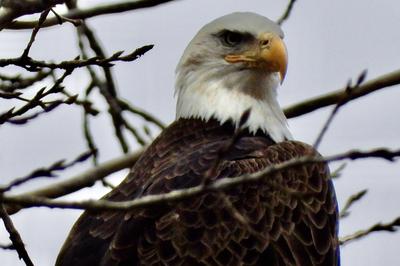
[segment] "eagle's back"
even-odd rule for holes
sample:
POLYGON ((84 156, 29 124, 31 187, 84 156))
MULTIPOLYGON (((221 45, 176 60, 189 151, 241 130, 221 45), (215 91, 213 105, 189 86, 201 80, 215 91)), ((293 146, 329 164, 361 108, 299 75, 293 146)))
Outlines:
MULTIPOLYGON (((208 193, 176 203, 160 204, 149 208, 124 212, 85 212, 74 226, 59 255, 56 266, 75 265, 234 265, 338 265, 337 214, 337 206, 333 188, 326 165, 319 163, 293 168, 267 178, 261 182, 242 185, 220 193, 208 193)), ((288 141, 277 144, 261 133, 254 136, 245 131, 232 143, 234 129, 228 122, 221 126, 215 121, 206 122, 196 119, 180 119, 167 128, 149 147, 132 169, 127 179, 103 198, 114 201, 130 200, 144 195, 165 193, 173 190, 196 186, 208 181, 226 177, 233 177, 256 172, 268 166, 298 157, 318 154, 311 147, 300 142, 288 141)))

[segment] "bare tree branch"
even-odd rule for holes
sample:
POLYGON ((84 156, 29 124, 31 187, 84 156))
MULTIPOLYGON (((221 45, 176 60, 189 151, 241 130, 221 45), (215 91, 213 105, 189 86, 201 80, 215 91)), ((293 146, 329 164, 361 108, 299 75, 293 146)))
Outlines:
MULTIPOLYGON (((75 9, 71 10, 67 13, 61 16, 70 19, 85 19, 101 15, 117 13, 146 8, 152 7, 177 0, 137 0, 135 1, 122 1, 118 3, 114 3, 105 5, 101 5, 86 9, 75 9)), ((6 26, 7 29, 28 29, 32 28, 36 25, 37 21, 18 21, 6 26)), ((52 26, 59 24, 59 20, 56 16, 48 19, 43 23, 43 27, 47 27, 52 26)), ((45 9, 41 9, 39 12, 43 11, 45 9)), ((0 26, 2 25, 0 22, 0 26)))
MULTIPOLYGON (((45 97, 51 94, 57 93, 62 89, 61 85, 65 78, 72 73, 73 69, 69 69, 71 70, 66 70, 62 76, 56 80, 52 87, 49 90, 45 91, 45 87, 39 90, 33 98, 26 102, 27 103, 16 110, 15 111, 15 107, 12 108, 4 113, 0 114, 0 125, 8 122, 10 123, 14 123, 18 124, 25 123, 29 120, 33 118, 38 116, 40 114, 35 114, 21 119, 20 123, 11 120, 17 117, 20 117, 30 111, 37 107, 42 107, 45 112, 53 109, 58 106, 61 102, 51 103, 49 107, 41 100, 45 97)), ((65 102, 68 103, 68 100, 65 102)))
POLYGON ((50 11, 50 8, 48 8, 42 12, 39 19, 37 24, 34 28, 31 35, 30 39, 27 46, 23 52, 24 53, 20 56, 23 58, 27 58, 32 45, 35 40, 36 36, 40 29, 43 23, 46 19, 50 11))
POLYGON ((343 170, 344 170, 347 165, 346 163, 343 163, 339 165, 335 170, 331 172, 331 175, 330 175, 332 179, 339 178, 341 175, 343 170))
MULTIPOLYGON (((27 123, 33 119, 38 117, 46 113, 48 113, 52 111, 63 104, 71 105, 72 104, 77 103, 77 95, 74 95, 66 99, 62 99, 56 100, 50 102, 38 101, 38 105, 37 106, 41 106, 43 110, 36 112, 32 114, 22 116, 18 115, 20 117, 16 118, 13 118, 9 117, 4 121, 0 121, 0 125, 2 123, 7 123, 15 125, 22 125, 27 123)), ((6 117, 9 113, 11 116, 15 116, 14 115, 7 112, 6 117)), ((35 108, 36 106, 32 105, 31 109, 35 108)), ((27 113, 30 110, 26 110, 27 113)), ((0 117, 1 120, 4 117, 0 117)))
MULTIPOLYGON (((123 133, 123 129, 128 130, 135 138, 139 144, 143 146, 146 145, 146 142, 134 127, 123 117, 122 113, 123 109, 118 100, 117 90, 112 73, 109 67, 103 67, 103 71, 105 79, 102 83, 92 70, 88 68, 89 73, 91 76, 93 81, 99 89, 101 93, 107 102, 109 106, 109 113, 111 117, 114 126, 115 134, 119 142, 124 153, 127 153, 129 150, 128 142, 127 142, 123 133)), ((84 56, 85 56, 83 45, 83 41, 81 39, 82 36, 85 36, 88 41, 91 48, 97 56, 104 58, 105 57, 105 53, 99 42, 96 37, 94 32, 83 22, 82 25, 78 28, 78 32, 80 41, 79 45, 81 49, 84 56)), ((153 47, 151 46, 147 49, 151 49, 153 47)))
MULTIPOLYGON (((78 190, 83 187, 92 185, 95 181, 105 177, 109 174, 133 165, 137 158, 141 155, 141 150, 134 154, 135 159, 134 159, 131 164, 117 164, 108 169, 109 165, 107 164, 101 165, 100 167, 106 174, 98 176, 93 176, 94 178, 89 177, 83 173, 82 176, 82 182, 80 181, 80 177, 71 179, 72 180, 65 185, 66 189, 63 189, 64 185, 59 186, 62 189, 57 189, 57 186, 50 186, 47 188, 33 192, 32 195, 53 198, 61 196, 78 190)), ((342 90, 338 90, 322 97, 323 105, 318 103, 318 97, 314 99, 310 102, 306 101, 286 109, 288 114, 292 117, 298 116, 312 111, 316 109, 336 103, 335 101, 341 100, 346 91, 342 90), (305 106, 305 109, 302 107, 305 106)), ((400 80, 400 71, 396 71, 386 75, 382 76, 373 80, 366 82, 358 87, 356 91, 352 95, 352 99, 357 98, 354 96, 360 97, 374 91, 393 85, 399 84, 400 80)), ((131 154, 117 159, 123 161, 129 161, 132 159, 131 154)), ((92 170, 96 171, 96 167, 92 170)))
POLYGON ((19 258, 23 260, 27 266, 32 266, 34 265, 29 256, 25 248, 25 246, 22 240, 20 235, 14 225, 11 219, 7 213, 5 209, 3 204, 0 204, 0 216, 4 223, 5 227, 9 234, 9 237, 13 245, 19 256, 19 258))
POLYGON ((67 70, 85 67, 89 65, 94 65, 104 67, 109 67, 113 66, 112 62, 120 61, 129 62, 135 60, 151 49, 152 49, 153 45, 146 45, 141 47, 126 55, 122 56, 123 51, 116 52, 111 56, 107 58, 97 57, 99 56, 94 57, 84 60, 80 60, 78 57, 72 60, 63 61, 59 63, 55 63, 36 60, 28 57, 23 57, 4 59, 0 59, 0 67, 12 65, 18 66, 25 69, 29 71, 40 71, 44 68, 55 69, 62 69, 67 70))
MULTIPOLYGON (((149 195, 133 200, 116 202, 104 200, 68 201, 57 200, 40 197, 29 194, 24 194, 13 196, 9 196, 4 194, 0 200, 4 203, 20 205, 26 207, 36 207, 40 206, 52 208, 64 208, 94 210, 129 210, 148 207, 157 204, 162 204, 179 201, 196 196, 205 192, 217 192, 224 191, 238 185, 263 180, 267 176, 271 177, 273 174, 295 167, 307 164, 314 163, 330 162, 339 161, 347 159, 354 160, 366 158, 379 158, 391 161, 400 156, 400 150, 391 151, 383 148, 366 151, 353 150, 343 153, 326 157, 307 156, 296 158, 285 162, 269 166, 263 170, 253 174, 248 174, 237 177, 219 179, 214 182, 185 189, 175 190, 168 193, 156 195, 149 195)), ((287 193, 296 194, 292 191, 287 191, 287 193)), ((303 194, 298 196, 305 196, 303 194)))
MULTIPOLYGON (((43 188, 38 189, 24 194, 25 195, 36 197, 55 198, 67 195, 77 191, 85 187, 88 187, 94 185, 96 181, 100 180, 115 172, 119 171, 123 169, 128 168, 135 164, 142 152, 142 149, 140 151, 123 156, 98 165, 82 173, 63 181, 57 182, 56 183, 43 188)), ((7 211, 9 214, 13 214, 19 211, 20 207, 13 205, 14 206, 7 205, 7 211)))
POLYGON ((46 78, 52 74, 52 70, 48 71, 41 71, 37 72, 34 76, 30 77, 21 77, 21 75, 12 76, 8 76, 0 74, 0 79, 3 83, 0 83, 0 91, 7 93, 11 93, 15 91, 20 89, 24 89, 31 86, 37 82, 43 81, 46 78))
POLYGON ((346 101, 350 101, 366 95, 384 88, 400 84, 400 70, 395 71, 381 76, 372 80, 367 81, 361 85, 350 94, 352 95, 347 95, 346 88, 345 88, 312 98, 285 108, 284 111, 287 118, 291 118, 303 115, 312 112, 321 108, 336 104, 346 98, 346 101))
POLYGON ((374 232, 386 231, 389 232, 395 232, 399 229, 400 223, 400 217, 397 217, 392 221, 388 223, 378 223, 364 230, 360 230, 350 235, 341 238, 340 240, 340 244, 343 245, 347 244, 352 241, 360 239, 369 235, 374 232))

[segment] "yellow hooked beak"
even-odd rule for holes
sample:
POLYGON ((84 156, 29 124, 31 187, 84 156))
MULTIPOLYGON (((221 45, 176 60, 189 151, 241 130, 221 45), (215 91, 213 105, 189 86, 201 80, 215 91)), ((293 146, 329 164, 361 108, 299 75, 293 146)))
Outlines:
POLYGON ((277 35, 273 33, 263 33, 256 39, 258 40, 257 44, 247 51, 246 51, 241 54, 230 54, 225 56, 225 61, 232 63, 243 63, 249 67, 254 68, 258 68, 263 69, 270 72, 279 72, 280 78, 282 83, 285 77, 287 68, 287 53, 285 45, 282 39, 277 35))

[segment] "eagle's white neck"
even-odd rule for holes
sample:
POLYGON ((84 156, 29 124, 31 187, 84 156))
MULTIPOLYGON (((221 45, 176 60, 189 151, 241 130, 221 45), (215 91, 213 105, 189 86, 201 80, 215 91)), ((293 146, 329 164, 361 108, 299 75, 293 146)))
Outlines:
POLYGON ((197 118, 207 120, 214 118, 223 123, 230 120, 238 124, 243 113, 250 108, 251 112, 246 124, 250 132, 255 133, 259 130, 261 130, 268 134, 274 141, 279 142, 292 138, 287 126, 287 122, 282 110, 277 102, 276 93, 276 89, 279 85, 279 78, 278 74, 271 74, 267 77, 259 78, 259 73, 250 73, 251 70, 233 71, 226 65, 222 67, 217 65, 203 65, 191 68, 180 65, 177 70, 176 92, 177 100, 176 118, 197 118))

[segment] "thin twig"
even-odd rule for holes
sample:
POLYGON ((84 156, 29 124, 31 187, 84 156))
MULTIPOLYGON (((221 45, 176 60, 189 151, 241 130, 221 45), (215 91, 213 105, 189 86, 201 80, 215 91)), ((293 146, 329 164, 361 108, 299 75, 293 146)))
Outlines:
MULTIPOLYGON (((15 111, 15 107, 14 107, 5 112, 0 115, 0 124, 5 123, 12 119, 20 116, 35 108, 41 106, 44 110, 53 109, 57 106, 48 107, 44 102, 40 101, 45 97, 51 94, 57 93, 63 90, 63 88, 61 85, 65 78, 72 73, 73 69, 69 69, 71 70, 66 70, 62 76, 56 80, 52 87, 49 90, 45 91, 46 88, 43 88, 38 91, 35 96, 24 105, 15 111)), ((29 116, 24 119, 28 120, 33 119, 29 116)), ((36 117, 39 115, 35 115, 32 117, 36 117)))
POLYGON ((345 168, 348 165, 345 163, 343 163, 339 165, 330 175, 332 179, 338 178, 340 177, 342 173, 341 173, 345 168))
POLYGON ((82 107, 89 115, 94 116, 98 115, 101 112, 92 106, 94 105, 93 102, 89 101, 89 100, 86 96, 84 100, 82 100, 78 99, 78 95, 77 94, 73 95, 69 93, 66 89, 65 89, 60 92, 63 94, 68 98, 66 99, 74 99, 73 103, 82 107))
POLYGON ((0 84, 0 91, 11 93, 16 91, 17 90, 24 89, 31 86, 37 82, 39 82, 43 80, 52 74, 52 70, 47 70, 49 71, 41 71, 37 72, 34 76, 30 77, 21 77, 21 75, 11 76, 7 76, 0 74, 0 80, 5 81, 1 83, 0 84))
POLYGON ((349 210, 353 205, 355 203, 358 201, 359 201, 366 195, 368 191, 367 189, 364 189, 350 196, 347 200, 344 206, 339 213, 339 217, 341 218, 345 218, 346 217, 350 214, 349 210))
POLYGON ((313 145, 313 146, 317 150, 324 136, 332 122, 334 117, 335 117, 341 107, 345 104, 343 101, 339 101, 335 106, 331 112, 328 118, 325 122, 316 139, 313 145))
POLYGON ((93 164, 96 165, 98 164, 98 150, 94 142, 94 140, 90 130, 89 121, 89 115, 84 108, 83 121, 83 127, 85 139, 88 147, 92 152, 93 150, 93 155, 92 160, 93 158, 93 164))
MULTIPOLYGON (((123 133, 124 124, 125 120, 122 114, 122 110, 117 101, 117 97, 118 97, 114 79, 111 71, 108 67, 103 67, 103 71, 105 79, 104 82, 100 82, 96 75, 91 76, 93 82, 95 82, 101 94, 104 98, 109 106, 108 111, 111 117, 114 128, 115 135, 118 140, 122 150, 125 154, 129 151, 129 147, 126 139, 123 133)), ((84 22, 78 29, 78 34, 83 35, 87 38, 91 48, 98 56, 105 56, 103 50, 93 32, 84 22)), ((94 72, 90 72, 90 69, 88 68, 90 74, 94 74, 94 72)))
POLYGON ((128 131, 132 134, 138 143, 139 144, 142 146, 146 146, 147 144, 147 143, 144 138, 140 135, 137 129, 132 126, 124 119, 123 122, 123 124, 128 131))
POLYGON ((289 17, 293 9, 294 5, 296 1, 297 0, 290 0, 285 11, 279 19, 278 19, 277 23, 278 25, 282 25, 289 17))
MULTIPOLYGON (((147 144, 134 127, 130 125, 126 119, 122 115, 122 108, 118 101, 118 96, 116 87, 114 79, 111 71, 109 67, 103 66, 103 71, 105 78, 105 82, 100 82, 94 73, 89 68, 88 70, 92 77, 92 81, 95 82, 101 93, 107 102, 109 106, 109 113, 112 119, 114 127, 115 134, 119 142, 124 153, 126 153, 130 150, 127 142, 123 133, 123 129, 127 129, 134 136, 138 143, 143 146, 147 144)), ((93 31, 84 23, 78 28, 78 33, 80 37, 84 35, 88 41, 91 48, 97 56, 105 58, 105 53, 102 48, 93 31)), ((83 53, 84 53, 83 44, 82 39, 79 44, 83 53)), ((146 52, 152 48, 152 46, 147 46, 149 47, 144 48, 143 52, 146 52)), ((126 61, 128 58, 130 59, 131 57, 126 57, 126 61)))
POLYGON ((397 217, 392 221, 388 223, 378 223, 364 230, 360 230, 350 235, 340 238, 340 244, 343 245, 347 244, 350 242, 367 236, 374 232, 385 231, 390 232, 394 232, 398 230, 400 226, 400 217, 397 217))
MULTIPOLYGON (((92 133, 90 127, 90 114, 85 106, 83 106, 83 131, 87 146, 91 150, 97 150, 92 133)), ((89 96, 93 88, 102 86, 102 83, 95 72, 91 65, 86 67, 86 68, 91 78, 91 81, 85 92, 84 100, 89 102, 89 96)), ((89 57, 86 52, 83 37, 83 36, 78 29, 77 33, 78 37, 78 45, 82 55, 83 59, 87 59, 89 57)), ((98 164, 98 153, 95 153, 93 157, 93 164, 96 165, 98 164)), ((76 7, 76 2, 72 1, 68 2, 68 6, 69 5, 76 7)))
POLYGON ((37 169, 33 171, 29 174, 23 177, 15 178, 7 185, 0 188, 0 193, 3 193, 9 191, 13 188, 20 185, 24 184, 29 181, 41 177, 54 177, 56 176, 54 172, 64 170, 68 168, 72 167, 77 164, 85 161, 93 155, 93 151, 89 151, 82 154, 70 162, 65 163, 65 160, 61 160, 54 163, 50 166, 37 169))
POLYGON ((50 8, 44 10, 41 14, 37 24, 34 28, 31 35, 30 39, 27 46, 24 50, 21 56, 21 58, 27 58, 32 45, 35 40, 36 36, 40 29, 43 23, 46 19, 50 11, 50 8))
POLYGON ((40 71, 44 68, 55 69, 63 69, 67 70, 85 67, 89 65, 94 65, 104 67, 109 67, 113 66, 113 62, 121 61, 126 62, 134 61, 148 51, 154 46, 152 45, 148 45, 141 47, 128 54, 123 56, 123 51, 116 52, 111 56, 107 58, 95 56, 86 60, 80 60, 79 57, 71 60, 64 61, 57 63, 35 60, 31 58, 21 58, 23 57, 4 59, 0 59, 0 67, 3 67, 13 65, 23 68, 29 71, 40 71))
POLYGON ((152 123, 159 127, 160 129, 164 129, 165 127, 164 123, 159 120, 159 119, 147 112, 131 105, 126 101, 121 99, 118 99, 118 101, 120 105, 123 110, 126 110, 134 114, 138 115, 147 121, 152 123))
POLYGON ((39 117, 43 114, 48 113, 55 109, 63 104, 71 105, 72 104, 76 103, 77 97, 79 96, 75 95, 74 95, 66 99, 55 100, 50 102, 47 102, 41 101, 37 104, 41 106, 43 110, 27 115, 16 118, 8 118, 5 122, 10 124, 19 125, 23 125, 35 118, 39 117))
POLYGON ((23 242, 20 235, 14 225, 10 217, 7 213, 5 209, 3 204, 0 204, 0 216, 3 221, 3 222, 8 233, 9 233, 9 237, 13 245, 12 246, 14 247, 18 254, 19 258, 23 260, 27 266, 32 266, 34 265, 30 258, 23 242))
POLYGON ((313 146, 316 149, 318 149, 319 145, 332 122, 334 117, 335 117, 341 107, 345 105, 349 100, 353 91, 357 89, 357 87, 361 85, 364 80, 365 80, 367 72, 365 69, 359 76, 357 79, 356 85, 353 87, 351 84, 351 79, 348 83, 346 89, 345 88, 346 93, 342 100, 338 101, 325 123, 314 143, 313 146))

